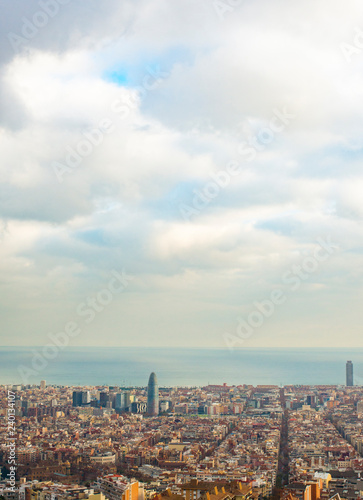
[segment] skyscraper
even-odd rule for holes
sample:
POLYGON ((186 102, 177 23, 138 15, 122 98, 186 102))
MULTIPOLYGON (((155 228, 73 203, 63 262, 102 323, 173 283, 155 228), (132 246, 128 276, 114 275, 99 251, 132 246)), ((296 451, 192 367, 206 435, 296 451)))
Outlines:
POLYGON ((116 393, 115 398, 115 409, 121 410, 125 411, 131 406, 130 393, 129 391, 123 391, 120 393, 116 393))
POLYGON ((107 392, 101 392, 100 395, 100 406, 103 407, 107 407, 107 404, 110 400, 109 393, 107 392))
POLYGON ((346 386, 352 386, 354 385, 353 380, 353 365, 352 361, 347 361, 346 366, 346 386))
POLYGON ((72 399, 72 403, 73 407, 77 407, 82 406, 89 405, 90 401, 91 401, 90 392, 88 391, 73 391, 72 399))
POLYGON ((159 396, 157 378, 154 372, 152 372, 149 378, 147 394, 147 411, 150 416, 157 416, 159 413, 159 396))
POLYGON ((84 405, 88 405, 90 403, 91 399, 90 392, 88 391, 82 391, 81 396, 81 400, 82 406, 84 405))
POLYGON ((82 392, 80 391, 73 391, 72 398, 72 403, 73 407, 77 407, 82 405, 82 392))

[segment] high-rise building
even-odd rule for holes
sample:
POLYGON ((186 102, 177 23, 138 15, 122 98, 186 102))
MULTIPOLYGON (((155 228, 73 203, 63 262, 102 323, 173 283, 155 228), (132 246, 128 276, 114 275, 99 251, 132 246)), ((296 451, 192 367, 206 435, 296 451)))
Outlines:
POLYGON ((89 405, 90 401, 91 401, 90 392, 88 391, 74 391, 72 397, 72 403, 73 407, 77 407, 82 406, 89 405))
POLYGON ((90 403, 91 399, 90 392, 88 391, 82 391, 82 395, 81 398, 82 405, 88 405, 90 403))
POLYGON ((27 400, 22 400, 21 404, 22 408, 22 414, 23 416, 27 416, 27 414, 29 406, 29 401, 27 400))
POLYGON ((115 399, 115 409, 121 410, 125 409, 125 398, 123 393, 117 393, 115 399))
POLYGON ((159 395, 157 378, 154 372, 152 372, 149 378, 147 393, 147 413, 151 416, 157 416, 159 413, 159 395))
POLYGON ((73 407, 77 407, 82 405, 82 392, 80 391, 73 391, 72 398, 72 403, 73 407))
POLYGON ((41 390, 45 390, 46 386, 46 382, 45 380, 41 380, 40 383, 40 388, 41 390))
POLYGON ((145 413, 148 411, 148 407, 146 403, 140 402, 132 402, 131 405, 131 412, 134 413, 145 413))
POLYGON ((346 386, 352 386, 354 385, 353 380, 353 365, 352 361, 347 361, 346 366, 346 386))
POLYGON ((310 405, 312 407, 316 406, 316 396, 314 395, 307 395, 307 405, 310 405))
POLYGON ((131 396, 130 391, 124 391, 125 403, 125 407, 128 408, 129 408, 131 404, 134 400, 134 396, 131 396))
POLYGON ((126 411, 129 408, 131 404, 130 399, 130 392, 128 391, 124 391, 115 395, 115 409, 120 410, 126 411))
POLYGON ((108 392, 101 392, 100 395, 100 406, 102 407, 106 407, 108 402, 110 401, 110 397, 108 392))

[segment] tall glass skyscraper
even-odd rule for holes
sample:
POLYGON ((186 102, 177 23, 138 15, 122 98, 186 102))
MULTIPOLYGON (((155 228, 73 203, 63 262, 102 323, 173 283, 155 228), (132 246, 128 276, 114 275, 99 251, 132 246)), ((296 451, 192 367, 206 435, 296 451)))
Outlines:
POLYGON ((72 399, 72 403, 73 407, 83 406, 88 405, 91 401, 90 391, 73 391, 72 399))
POLYGON ((151 416, 157 416, 159 413, 159 397, 158 384, 156 375, 153 371, 149 378, 147 394, 147 413, 151 416))
POLYGON ((352 386, 354 385, 353 380, 353 365, 352 361, 347 361, 346 366, 346 386, 352 386))

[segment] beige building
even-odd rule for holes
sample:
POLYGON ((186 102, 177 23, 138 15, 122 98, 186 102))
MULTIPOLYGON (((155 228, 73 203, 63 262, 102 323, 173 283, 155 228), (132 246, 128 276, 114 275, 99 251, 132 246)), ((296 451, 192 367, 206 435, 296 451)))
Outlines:
POLYGON ((139 483, 134 480, 130 480, 125 477, 121 475, 117 475, 109 474, 111 475, 104 476, 98 479, 98 485, 101 492, 105 495, 106 499, 111 500, 143 500, 143 496, 142 491, 139 487, 139 483))

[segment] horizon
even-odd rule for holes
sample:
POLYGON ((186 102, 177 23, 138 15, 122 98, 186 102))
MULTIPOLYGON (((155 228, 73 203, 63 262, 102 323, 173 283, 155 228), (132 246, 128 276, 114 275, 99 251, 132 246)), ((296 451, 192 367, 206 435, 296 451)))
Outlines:
POLYGON ((167 386, 190 386, 226 383, 230 385, 263 385, 268 384, 279 385, 345 385, 347 361, 351 360, 353 364, 353 379, 356 386, 363 385, 363 349, 353 349, 280 348, 262 349, 254 348, 244 349, 152 347, 107 347, 99 348, 91 345, 85 348, 75 346, 50 351, 43 348, 27 347, 22 346, 17 348, 8 347, 0 349, 0 382, 28 385, 43 379, 54 385, 116 385, 143 386, 151 372, 155 372, 160 384, 167 386))
MULTIPOLYGON (((140 346, 136 345, 111 345, 107 346, 89 345, 85 346, 79 345, 69 345, 64 347, 64 349, 82 349, 86 348, 105 349, 110 349, 114 347, 120 348, 141 349, 173 349, 177 348, 188 349, 212 350, 219 349, 231 351, 231 349, 227 347, 211 346, 171 346, 163 345, 159 346, 151 345, 140 346)), ((335 350, 340 351, 345 349, 352 353, 352 349, 363 349, 363 346, 351 347, 326 347, 320 346, 316 347, 310 346, 281 346, 277 347, 273 346, 267 346, 264 348, 255 347, 251 346, 241 347, 235 346, 232 350, 255 350, 261 352, 265 349, 270 350, 290 349, 295 351, 307 349, 310 350, 335 350)), ((4 345, 0 346, 0 349, 11 348, 27 349, 40 348, 44 348, 43 345, 24 345, 18 346, 4 345)))

